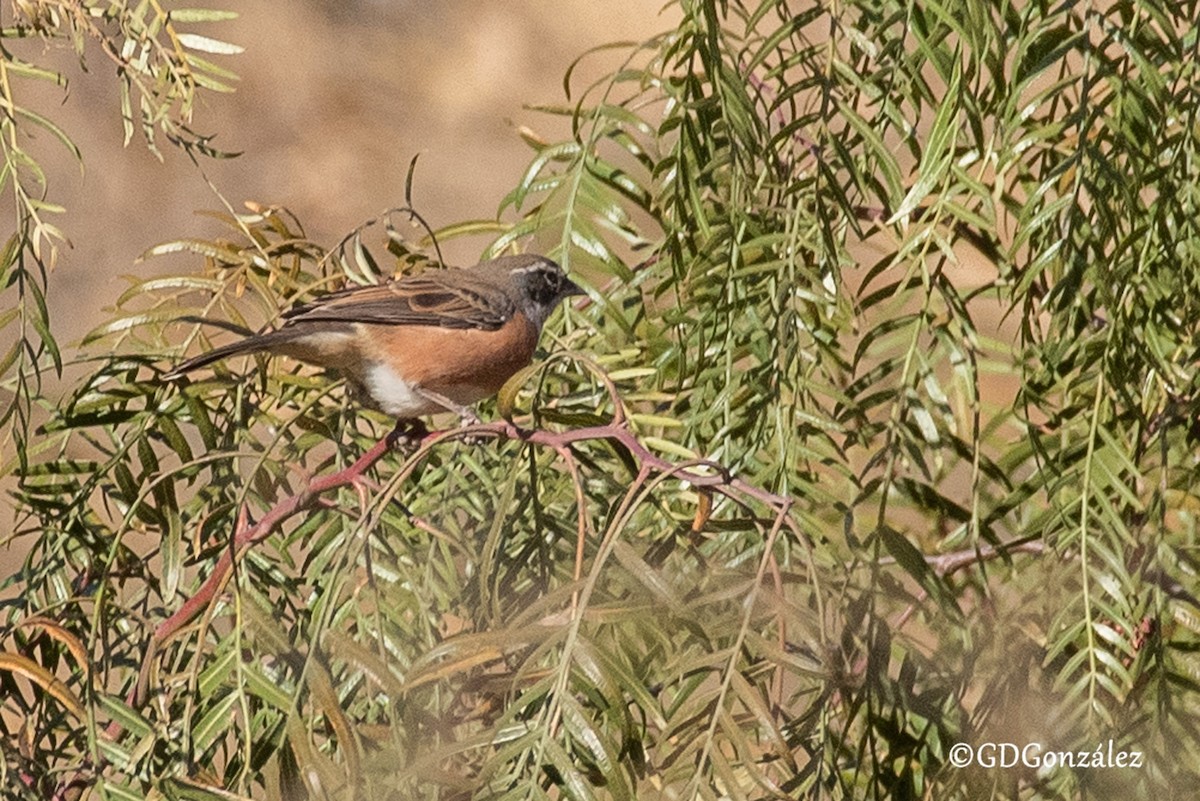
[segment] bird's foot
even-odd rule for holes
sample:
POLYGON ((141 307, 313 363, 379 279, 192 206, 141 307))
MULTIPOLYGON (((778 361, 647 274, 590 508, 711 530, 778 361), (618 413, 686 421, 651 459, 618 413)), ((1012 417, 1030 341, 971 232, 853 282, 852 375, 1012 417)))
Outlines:
POLYGON ((392 445, 397 450, 407 455, 416 451, 422 442, 430 433, 426 425, 420 419, 400 419, 390 436, 392 445))

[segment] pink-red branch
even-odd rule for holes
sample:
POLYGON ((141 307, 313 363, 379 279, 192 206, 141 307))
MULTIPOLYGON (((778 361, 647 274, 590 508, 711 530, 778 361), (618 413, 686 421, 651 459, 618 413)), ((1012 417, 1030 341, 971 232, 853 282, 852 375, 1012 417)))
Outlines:
MULTIPOLYGON (((722 465, 702 459, 677 465, 651 452, 626 426, 625 417, 617 403, 618 412, 609 424, 558 432, 524 429, 510 421, 476 424, 453 430, 429 433, 422 428, 417 450, 410 456, 402 470, 409 471, 438 444, 451 439, 478 438, 510 439, 554 449, 565 461, 579 484, 570 446, 585 441, 606 440, 623 446, 639 463, 639 482, 654 471, 711 493, 719 493, 746 507, 750 499, 770 507, 775 521, 775 532, 782 524, 798 531, 789 514, 792 500, 737 479, 722 465), (700 472, 704 467, 713 472, 700 472)), ((365 473, 390 452, 406 431, 403 422, 344 470, 310 480, 300 491, 280 501, 258 522, 250 524, 243 508, 232 539, 197 592, 155 628, 143 660, 138 679, 125 700, 136 709, 146 703, 153 665, 161 646, 178 633, 213 603, 232 573, 235 557, 261 540, 288 518, 320 500, 320 494, 349 485, 363 487, 365 473)), ((58 786, 54 799, 66 799, 80 784, 87 785, 91 764, 58 786)), ((124 727, 114 719, 104 733, 110 741, 119 737, 124 727)), ((615 388, 606 380, 606 386, 615 399, 615 388)), ((580 534, 586 526, 580 509, 580 534)))
POLYGON ((192 619, 212 601, 231 569, 234 554, 265 537, 276 525, 304 508, 320 494, 352 483, 391 450, 397 432, 393 432, 376 444, 351 465, 339 472, 314 479, 298 493, 279 502, 258 523, 245 528, 239 527, 229 548, 224 551, 214 566, 212 573, 195 595, 191 597, 172 615, 157 626, 152 637, 158 642, 163 641, 192 619))
MULTIPOLYGON (((791 500, 734 478, 722 465, 698 459, 694 466, 677 465, 651 452, 618 419, 615 423, 557 432, 524 429, 509 421, 476 424, 453 430, 424 434, 411 461, 423 458, 435 444, 451 439, 488 437, 516 440, 551 448, 566 457, 572 444, 593 440, 607 440, 622 445, 645 469, 667 473, 696 487, 718 492, 743 504, 746 498, 757 500, 778 513, 790 507, 791 500), (703 466, 715 471, 710 473, 697 472, 703 466)), ((359 482, 366 472, 392 450, 404 429, 399 427, 375 445, 350 466, 333 474, 314 478, 299 492, 280 501, 258 522, 248 526, 241 520, 228 548, 224 550, 199 590, 155 628, 137 683, 128 700, 138 707, 146 701, 151 667, 160 646, 193 620, 215 600, 231 573, 235 556, 264 538, 281 523, 317 500, 322 493, 359 482)), ((107 731, 110 737, 118 736, 122 728, 114 722, 107 731)))

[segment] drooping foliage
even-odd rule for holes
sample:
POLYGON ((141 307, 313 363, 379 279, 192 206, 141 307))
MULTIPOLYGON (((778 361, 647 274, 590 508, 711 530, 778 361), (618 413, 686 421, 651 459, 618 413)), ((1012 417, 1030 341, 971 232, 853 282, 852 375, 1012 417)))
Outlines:
POLYGON ((420 267, 435 251, 395 213, 332 247, 314 244, 281 208, 222 215, 230 234, 214 240, 174 240, 153 251, 195 253, 195 271, 131 285, 81 358, 91 374, 31 444, 17 499, 28 560, 7 609, 0 663, 5 725, 24 745, 4 752, 8 776, 29 796, 77 780, 113 797, 458 798, 1139 798, 1200 784, 1196 591, 1197 417, 1199 59, 1196 3, 1024 4, 988 2, 678 3, 676 27, 641 43, 589 53, 613 68, 588 87, 566 75, 567 102, 524 133, 535 154, 494 220, 445 226, 438 239, 495 231, 485 256, 518 247, 555 257, 592 292, 548 327, 542 359, 485 409, 539 436, 441 437, 376 463, 370 482, 323 495, 238 556, 222 593, 185 626, 158 636, 247 526, 358 457, 391 423, 348 403, 337 384, 289 364, 238 360, 180 385, 158 380, 173 358, 230 335, 200 317, 255 330, 312 293, 420 267), (1106 751, 1141 752, 1142 768, 958 767, 952 746, 1039 743, 1042 752, 1106 751))

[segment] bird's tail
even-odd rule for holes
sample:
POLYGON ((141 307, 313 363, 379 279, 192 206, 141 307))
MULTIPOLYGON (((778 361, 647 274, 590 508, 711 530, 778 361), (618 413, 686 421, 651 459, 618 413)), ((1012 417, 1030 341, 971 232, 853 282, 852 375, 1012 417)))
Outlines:
POLYGON ((163 375, 163 380, 171 380, 179 378, 184 374, 232 356, 268 351, 274 351, 295 341, 304 335, 292 329, 285 329, 254 335, 214 349, 181 363, 169 372, 163 375))

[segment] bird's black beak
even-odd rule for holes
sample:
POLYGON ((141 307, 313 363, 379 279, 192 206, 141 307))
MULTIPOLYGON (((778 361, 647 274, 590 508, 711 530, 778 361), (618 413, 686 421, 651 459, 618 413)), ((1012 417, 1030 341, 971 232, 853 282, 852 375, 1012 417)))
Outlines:
POLYGON ((560 296, 565 297, 579 295, 587 295, 586 291, 569 279, 563 278, 562 284, 560 290, 560 296))

